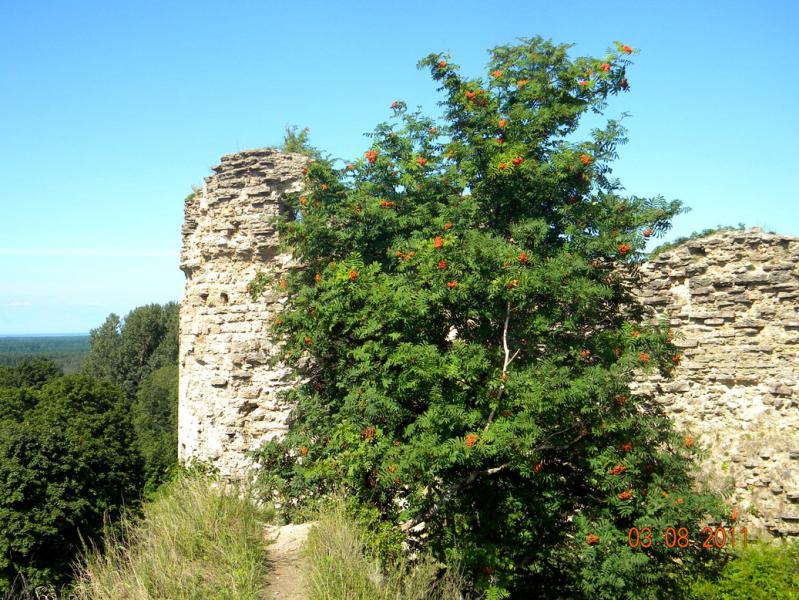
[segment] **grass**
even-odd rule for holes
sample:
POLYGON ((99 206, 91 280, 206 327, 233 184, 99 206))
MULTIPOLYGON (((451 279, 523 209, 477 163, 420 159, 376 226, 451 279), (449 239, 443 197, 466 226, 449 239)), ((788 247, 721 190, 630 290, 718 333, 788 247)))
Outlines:
POLYGON ((91 551, 79 565, 77 579, 70 597, 79 600, 138 600, 167 598, 171 600, 228 599, 245 600, 262 598, 267 574, 267 550, 263 527, 268 516, 235 488, 222 489, 213 486, 208 478, 198 475, 183 475, 164 487, 144 508, 141 518, 125 518, 117 529, 122 533, 108 534, 103 552, 91 551))
POLYGON ((430 557, 412 563, 402 560, 384 566, 379 559, 369 554, 365 538, 366 534, 361 528, 347 513, 344 503, 340 500, 332 500, 320 514, 317 525, 310 531, 306 547, 310 600, 440 600, 461 599, 460 582, 457 575, 448 573, 439 579, 439 566, 430 557))

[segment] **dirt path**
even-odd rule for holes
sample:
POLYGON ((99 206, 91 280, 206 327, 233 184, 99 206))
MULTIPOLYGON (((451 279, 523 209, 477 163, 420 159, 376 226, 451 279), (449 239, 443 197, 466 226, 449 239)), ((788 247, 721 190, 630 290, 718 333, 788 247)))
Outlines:
POLYGON ((308 532, 315 523, 305 523, 280 526, 270 526, 266 528, 265 534, 269 540, 273 540, 268 549, 270 563, 269 568, 269 581, 265 597, 269 600, 307 600, 308 596, 305 587, 305 560, 302 554, 302 546, 307 538, 308 532))

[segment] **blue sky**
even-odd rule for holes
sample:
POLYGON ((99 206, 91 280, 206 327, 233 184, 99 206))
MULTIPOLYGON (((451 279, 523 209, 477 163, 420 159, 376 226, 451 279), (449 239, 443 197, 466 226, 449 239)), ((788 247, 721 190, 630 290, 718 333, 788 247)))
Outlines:
POLYGON ((182 200, 224 153, 280 143, 285 125, 309 126, 313 143, 336 157, 358 157, 369 144, 363 134, 390 115, 389 104, 397 98, 435 113, 436 90, 427 73, 415 70, 416 61, 432 51, 449 51, 466 73, 481 73, 490 47, 537 34, 574 45, 573 54, 601 54, 616 39, 641 49, 629 74, 632 92, 611 100, 609 117, 627 110, 630 143, 621 148, 615 171, 631 194, 679 198, 694 210, 676 219, 673 236, 720 224, 747 223, 799 236, 799 199, 796 192, 799 78, 794 67, 799 48, 799 9, 791 0, 751 2, 536 2, 235 2, 16 2, 0 0, 0 334, 86 332, 112 312, 123 314, 141 304, 179 299, 184 279, 178 268, 182 200))

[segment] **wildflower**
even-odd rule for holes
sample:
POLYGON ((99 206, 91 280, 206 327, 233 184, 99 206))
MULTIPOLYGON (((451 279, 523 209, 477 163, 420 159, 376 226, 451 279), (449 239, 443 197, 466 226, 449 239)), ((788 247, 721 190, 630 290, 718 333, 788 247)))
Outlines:
POLYGON ((425 166, 427 162, 427 159, 423 157, 418 157, 416 160, 417 164, 418 164, 421 166, 425 166))
POLYGON ((586 542, 590 545, 594 545, 598 544, 600 540, 599 536, 596 535, 591 533, 592 534, 588 534, 586 538, 586 542))
POLYGON ((308 452, 308 448, 306 446, 302 446, 300 449, 300 452, 302 456, 307 456, 308 452))
POLYGON ((315 277, 314 278, 317 283, 318 283, 321 281, 322 277, 320 273, 316 273, 315 277))
POLYGON ((536 474, 541 472, 543 467, 542 462, 539 461, 534 467, 534 471, 536 474))
POLYGON ((384 208, 390 208, 392 207, 396 204, 392 201, 390 201, 384 200, 380 202, 380 206, 384 208))
POLYGON ((619 475, 623 474, 627 470, 625 466, 620 464, 616 464, 613 468, 609 470, 609 474, 612 475, 619 475))
POLYGON ((617 497, 620 500, 624 501, 628 500, 632 498, 632 493, 629 489, 618 494, 617 497))
POLYGON ((521 79, 516 82, 517 87, 520 89, 527 85, 529 82, 529 80, 525 79, 521 79))
POLYGON ((639 354, 639 358, 641 362, 645 364, 649 362, 651 358, 649 354, 644 352, 643 352, 639 354))
POLYGON ((503 118, 498 120, 498 127, 501 128, 507 127, 506 126, 507 124, 507 120, 503 118))
POLYGON ((466 98, 471 101, 472 100, 475 98, 475 92, 471 91, 467 91, 465 94, 466 98))
POLYGON ((456 280, 452 280, 447 283, 447 287, 451 289, 457 287, 459 284, 460 283, 456 280))
POLYGON ((448 222, 443 225, 443 229, 446 231, 452 228, 453 226, 454 225, 450 222, 448 222))
POLYGON ((593 161, 592 157, 586 154, 581 154, 580 157, 580 162, 584 165, 590 165, 593 161))
POLYGON ((354 281, 358 276, 358 272, 355 270, 350 270, 348 276, 351 281, 354 281))
POLYGON ((627 91, 629 88, 628 80, 625 78, 624 78, 620 81, 620 85, 621 89, 627 91))
POLYGON ((370 150, 366 152, 365 151, 365 156, 367 159, 369 163, 375 163, 376 160, 378 155, 378 152, 374 150, 370 150))
POLYGON ((524 158, 522 157, 516 157, 512 159, 512 162, 514 166, 518 166, 522 164, 524 162, 524 158))
POLYGON ((685 437, 684 442, 686 447, 690 449, 694 445, 694 441, 693 437, 689 435, 685 437))
POLYGON ((627 399, 626 395, 621 394, 617 394, 614 399, 616 403, 620 406, 624 405, 627 399))
POLYGON ((439 249, 443 247, 444 241, 442 237, 438 236, 437 235, 434 239, 434 248, 439 249))
POLYGON ((628 45, 622 45, 621 50, 623 53, 630 54, 633 52, 633 48, 628 45))
POLYGON ((517 279, 511 279, 507 285, 508 289, 512 289, 518 286, 518 282, 519 283, 517 279))
POLYGON ((503 163, 499 163, 498 167, 500 171, 505 171, 508 167, 507 163, 501 162, 503 163))
POLYGON ((652 235, 653 231, 654 230, 650 227, 648 227, 644 229, 642 233, 645 238, 647 238, 652 235))
POLYGON ((676 354, 671 357, 672 362, 677 365, 681 362, 682 358, 682 355, 680 354, 676 354))
POLYGON ((440 260, 438 263, 438 268, 442 270, 446 269, 447 267, 447 262, 444 260, 440 260))
POLYGON ((632 451, 633 446, 631 442, 625 442, 621 447, 621 448, 624 452, 628 452, 632 451))
POLYGON ((473 433, 468 433, 470 434, 466 434, 465 439, 467 447, 470 447, 474 445, 478 440, 478 435, 473 433))
POLYGON ((300 196, 299 203, 303 206, 307 206, 308 202, 308 201, 307 197, 303 196, 301 198, 300 196))
POLYGON ((499 78, 503 73, 503 71, 499 70, 495 70, 491 72, 491 76, 495 78, 499 78))
POLYGON ((625 243, 623 243, 618 246, 619 252, 622 256, 625 256, 631 250, 631 246, 625 243))
POLYGON ((329 185, 325 183, 321 184, 321 189, 323 190, 327 190, 329 189, 329 185))
POLYGON ((608 72, 610 69, 611 68, 609 63, 603 63, 600 65, 600 69, 605 72, 608 72))
POLYGON ((393 101, 389 107, 395 110, 399 108, 400 107, 400 103, 397 101, 393 101))
POLYGON ((518 258, 519 262, 525 265, 528 261, 528 256, 526 252, 523 251, 519 253, 518 258))
POLYGON ((376 428, 374 426, 370 426, 365 428, 361 432, 361 436, 363 439, 372 440, 375 436, 376 432, 376 428))
POLYGON ((587 349, 584 349, 580 351, 580 357, 583 358, 587 359, 588 358, 591 356, 591 351, 587 349))
POLYGON ((447 65, 447 63, 445 60, 441 60, 440 62, 439 60, 438 66, 440 69, 444 69, 447 65))

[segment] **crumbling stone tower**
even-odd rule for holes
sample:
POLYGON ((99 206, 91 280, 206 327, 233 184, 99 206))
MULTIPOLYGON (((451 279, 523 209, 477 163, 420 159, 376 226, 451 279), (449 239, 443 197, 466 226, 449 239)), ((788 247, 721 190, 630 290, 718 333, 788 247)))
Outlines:
POLYGON ((264 441, 285 432, 289 408, 279 402, 277 395, 293 383, 292 373, 286 366, 270 367, 266 364, 274 349, 268 334, 268 327, 281 300, 272 290, 266 290, 266 296, 256 301, 251 299, 245 288, 259 269, 278 278, 290 266, 291 256, 279 252, 277 232, 272 218, 285 208, 284 195, 300 190, 307 157, 263 148, 224 156, 212 175, 206 178, 202 190, 185 200, 185 219, 182 231, 181 267, 186 277, 180 319, 179 459, 183 463, 196 459, 209 462, 226 478, 240 477, 249 465, 245 452, 257 448, 264 441))

